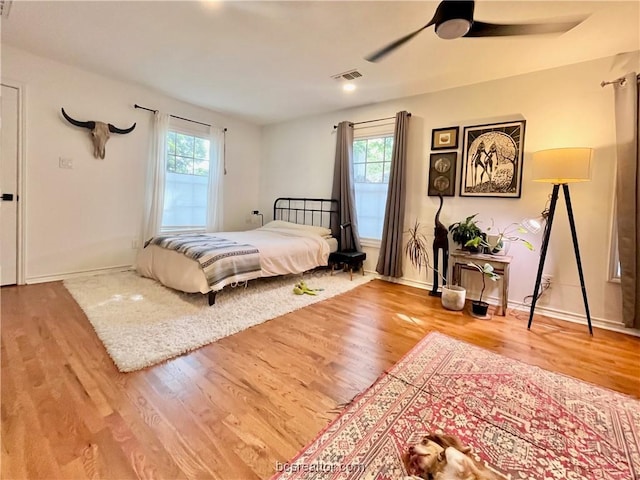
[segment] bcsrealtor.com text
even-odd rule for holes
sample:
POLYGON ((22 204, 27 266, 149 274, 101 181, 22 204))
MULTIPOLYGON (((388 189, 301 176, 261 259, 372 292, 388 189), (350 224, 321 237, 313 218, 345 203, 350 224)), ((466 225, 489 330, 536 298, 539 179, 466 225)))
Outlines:
POLYGON ((318 462, 319 463, 283 463, 276 461, 276 472, 299 473, 313 473, 317 472, 326 473, 342 473, 365 472, 365 464, 334 464, 318 462))

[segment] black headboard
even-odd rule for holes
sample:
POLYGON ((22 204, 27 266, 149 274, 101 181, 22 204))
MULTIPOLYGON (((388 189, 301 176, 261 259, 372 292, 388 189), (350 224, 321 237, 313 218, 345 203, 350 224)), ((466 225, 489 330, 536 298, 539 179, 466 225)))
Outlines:
POLYGON ((328 199, 281 197, 275 200, 273 208, 273 219, 286 221, 300 224, 321 226, 331 229, 334 236, 339 238, 339 200, 328 199))

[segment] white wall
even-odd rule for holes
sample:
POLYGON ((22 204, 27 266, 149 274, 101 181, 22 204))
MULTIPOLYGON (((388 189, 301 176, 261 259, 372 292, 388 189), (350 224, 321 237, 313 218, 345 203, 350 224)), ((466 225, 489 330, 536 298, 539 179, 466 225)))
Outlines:
MULTIPOLYGON (((625 55, 459 88, 273 125, 263 128, 167 97, 139 86, 114 80, 6 46, 2 46, 2 78, 19 82, 26 86, 26 192, 23 198, 27 211, 26 277, 28 282, 67 273, 130 265, 136 256, 130 242, 140 236, 146 159, 151 113, 133 109, 134 103, 227 127, 227 172, 225 180, 225 230, 245 229, 247 212, 258 208, 270 216, 273 200, 279 196, 330 197, 335 147, 334 125, 342 120, 359 121, 391 116, 401 109, 411 111, 406 226, 419 218, 430 237, 437 200, 425 195, 432 128, 472 125, 517 118, 526 118, 525 151, 522 199, 487 199, 447 197, 441 218, 446 225, 477 211, 485 227, 493 218, 499 226, 540 212, 546 201, 550 186, 531 182, 531 153, 540 149, 562 146, 590 146, 595 148, 593 182, 573 185, 571 189, 592 315, 596 319, 621 322, 619 285, 608 282, 608 259, 615 165, 615 142, 612 87, 602 89, 599 82, 639 68, 638 55, 625 55), (130 135, 115 135, 108 141, 106 160, 94 160, 88 132, 71 126, 60 116, 60 106, 77 119, 100 119, 124 128, 137 121, 137 127, 130 135), (59 156, 73 159, 73 170, 58 168, 59 156)), ((554 275, 554 287, 538 304, 556 312, 579 316, 584 313, 564 205, 561 201, 554 226, 546 270, 554 275)), ((514 256, 509 300, 515 304, 531 293, 539 255, 514 244, 509 253, 514 256)), ((406 266, 404 281, 426 284, 431 281, 406 266)), ((378 251, 368 247, 367 269, 374 270, 378 251)), ((470 296, 475 295, 472 277, 464 281, 472 286, 470 296)), ((541 237, 533 237, 532 242, 539 248, 541 237)))
MULTIPOLYGON (((599 83, 638 68, 638 54, 630 55, 611 57, 565 67, 362 107, 270 126, 264 129, 264 152, 260 188, 260 205, 266 211, 275 196, 330 196, 333 170, 335 142, 333 125, 343 120, 360 121, 392 116, 401 109, 411 112, 408 155, 406 227, 417 218, 425 227, 424 232, 432 239, 434 215, 438 205, 437 199, 426 195, 431 133, 432 128, 483 124, 512 119, 526 119, 525 148, 521 199, 446 197, 441 219, 446 226, 478 211, 484 228, 494 219, 497 225, 504 225, 541 213, 552 186, 531 182, 531 156, 534 151, 556 147, 587 146, 595 149, 592 182, 571 185, 571 194, 592 318, 619 323, 621 319, 619 285, 608 282, 610 229, 612 217, 615 164, 615 132, 612 87, 601 88, 599 83)), ((538 304, 559 315, 584 317, 584 310, 566 211, 561 197, 556 214, 545 271, 554 275, 554 285, 538 304)), ((530 236, 538 251, 532 252, 519 245, 512 245, 509 253, 514 257, 511 269, 510 301, 517 304, 532 293, 539 257, 540 236, 530 236)), ((428 278, 420 277, 406 261, 404 280, 424 283, 428 278)), ((374 270, 378 251, 367 247, 367 269, 374 270)), ((472 286, 469 296, 475 298, 478 290, 473 278, 466 277, 465 283, 472 286)), ((495 285, 488 295, 497 295, 498 291, 495 285)), ((457 186, 458 192, 460 174, 458 165, 457 186)))
POLYGON ((192 119, 227 127, 227 175, 225 179, 225 230, 245 229, 246 214, 257 207, 260 169, 261 139, 260 127, 179 101, 136 85, 117 81, 3 45, 2 50, 2 78, 22 83, 26 88, 26 191, 23 197, 26 207, 26 282, 68 273, 131 265, 136 257, 131 241, 140 237, 145 183, 145 173, 152 113, 132 108, 135 103, 192 119), (61 106, 71 116, 80 120, 100 120, 125 128, 136 122, 136 129, 128 135, 112 135, 106 146, 106 159, 93 159, 89 131, 71 126, 60 114, 61 106), (73 169, 59 169, 59 156, 73 159, 73 169))

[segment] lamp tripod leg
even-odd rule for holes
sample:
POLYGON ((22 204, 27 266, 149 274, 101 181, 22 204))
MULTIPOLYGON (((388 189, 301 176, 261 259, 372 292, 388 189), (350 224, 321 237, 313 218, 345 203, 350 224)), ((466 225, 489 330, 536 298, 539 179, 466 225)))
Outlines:
POLYGON ((563 191, 566 203, 570 225, 575 255, 576 258, 579 276, 582 293, 590 335, 593 336, 593 333, 587 296, 585 285, 583 272, 579 250, 576 230, 572 208, 569 191, 569 187, 567 184, 563 184, 563 191))
POLYGON ((554 183, 547 221, 544 232, 539 265, 535 284, 527 329, 530 329, 533 319, 534 312, 540 288, 543 270, 546 258, 552 225, 559 193, 559 185, 554 183))

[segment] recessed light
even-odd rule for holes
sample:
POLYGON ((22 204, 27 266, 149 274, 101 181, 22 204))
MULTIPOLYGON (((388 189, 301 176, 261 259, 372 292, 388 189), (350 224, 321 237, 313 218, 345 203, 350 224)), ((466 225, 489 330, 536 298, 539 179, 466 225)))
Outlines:
POLYGON ((349 92, 353 91, 356 89, 356 85, 350 82, 343 84, 343 90, 349 92))

